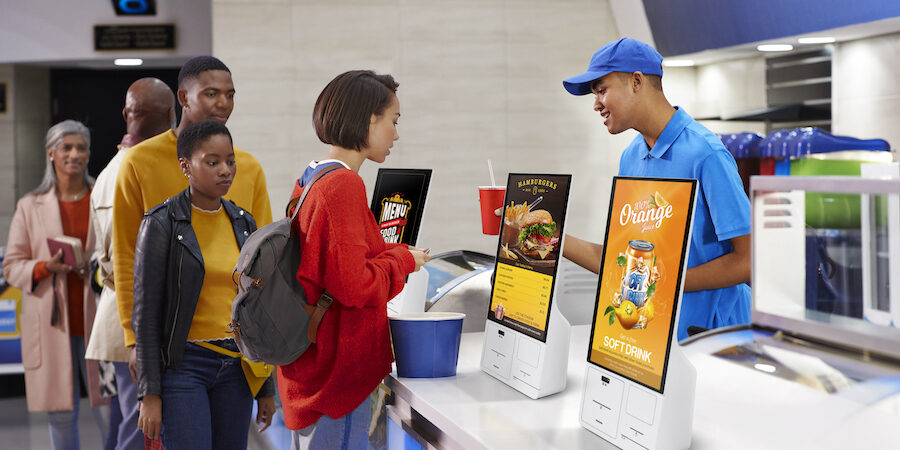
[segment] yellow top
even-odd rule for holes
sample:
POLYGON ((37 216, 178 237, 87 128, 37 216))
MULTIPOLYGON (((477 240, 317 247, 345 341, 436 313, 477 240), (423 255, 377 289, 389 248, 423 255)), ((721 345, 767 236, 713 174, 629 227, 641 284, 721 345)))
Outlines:
MULTIPOLYGON (((126 346, 134 346, 134 335, 130 325, 133 303, 133 278, 134 252, 138 231, 144 212, 188 187, 188 183, 179 166, 176 149, 177 139, 170 129, 133 147, 124 155, 116 181, 113 212, 113 266, 119 317, 124 330, 126 346)), ((259 228, 271 222, 272 216, 264 173, 258 161, 250 154, 235 147, 237 172, 229 193, 225 197, 251 213, 259 228)))
POLYGON ((264 363, 252 363, 243 358, 239 352, 233 352, 208 342, 214 340, 232 339, 232 334, 225 332, 230 321, 232 303, 237 293, 237 287, 232 278, 232 273, 240 253, 230 219, 223 207, 214 213, 191 207, 191 224, 197 238, 203 260, 204 277, 187 340, 221 354, 236 358, 242 358, 242 368, 252 393, 255 397, 274 368, 264 363))
POLYGON ((237 293, 237 288, 231 276, 239 255, 239 250, 230 219, 221 206, 218 211, 213 213, 193 208, 191 212, 191 224, 197 238, 203 260, 204 274, 203 281, 187 340, 192 341, 203 340, 207 341, 231 338, 230 334, 226 333, 227 325, 230 321, 232 303, 237 293))

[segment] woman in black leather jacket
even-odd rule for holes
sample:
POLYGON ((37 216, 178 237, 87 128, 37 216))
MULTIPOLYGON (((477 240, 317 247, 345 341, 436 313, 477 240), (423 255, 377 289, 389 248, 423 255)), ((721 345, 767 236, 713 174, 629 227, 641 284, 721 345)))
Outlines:
POLYGON ((257 423, 265 422, 261 429, 268 427, 274 412, 274 391, 270 367, 243 360, 227 328, 236 291, 231 275, 242 245, 257 226, 248 212, 222 197, 227 193, 236 172, 235 159, 230 133, 222 123, 212 121, 190 123, 178 136, 177 150, 180 164, 191 186, 146 213, 139 232, 135 260, 133 325, 136 338, 138 398, 142 400, 138 425, 149 438, 161 436, 165 449, 246 449, 253 395, 259 402, 257 423))

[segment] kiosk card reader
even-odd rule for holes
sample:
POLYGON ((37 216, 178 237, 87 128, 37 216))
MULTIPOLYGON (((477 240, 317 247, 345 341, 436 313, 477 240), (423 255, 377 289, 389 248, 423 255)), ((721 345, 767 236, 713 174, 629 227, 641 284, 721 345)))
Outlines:
MULTIPOLYGON (((432 173, 431 169, 393 169, 379 168, 372 197, 371 209, 385 242, 415 245, 425 208, 427 193, 432 173)), ((428 282, 428 271, 420 270, 409 275, 404 289, 387 304, 388 314, 394 314, 424 312, 428 282)))
POLYGON ((562 249, 571 175, 525 174, 510 174, 508 180, 489 309, 487 315, 481 364, 482 370, 534 399, 558 392, 565 389, 570 335, 570 325, 553 301, 559 261, 562 249))
POLYGON ((580 419, 584 427, 618 447, 633 449, 689 448, 691 439, 696 372, 677 344, 677 326, 692 225, 697 180, 649 178, 614 177, 589 348, 580 419))

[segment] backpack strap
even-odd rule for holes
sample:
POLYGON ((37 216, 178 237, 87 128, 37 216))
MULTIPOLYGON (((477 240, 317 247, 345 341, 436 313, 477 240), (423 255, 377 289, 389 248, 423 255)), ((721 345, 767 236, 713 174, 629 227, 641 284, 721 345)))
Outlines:
POLYGON ((308 338, 311 343, 316 343, 316 336, 318 328, 326 311, 331 305, 335 299, 326 291, 323 292, 315 306, 304 303, 303 307, 310 316, 310 321, 308 327, 308 338))
POLYGON ((327 174, 338 169, 344 168, 344 166, 340 164, 334 164, 317 173, 305 186, 303 191, 300 196, 292 198, 287 204, 285 212, 285 216, 291 218, 291 223, 295 220, 302 204, 314 183, 327 174), (295 211, 291 214, 292 207, 295 211))

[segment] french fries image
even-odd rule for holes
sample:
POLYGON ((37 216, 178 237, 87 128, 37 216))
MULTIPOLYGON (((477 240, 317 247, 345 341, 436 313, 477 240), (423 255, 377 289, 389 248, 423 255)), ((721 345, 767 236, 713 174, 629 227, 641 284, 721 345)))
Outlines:
POLYGON ((509 250, 508 245, 509 244, 503 244, 501 247, 500 252, 501 256, 505 258, 514 260, 518 261, 518 256, 509 250))

